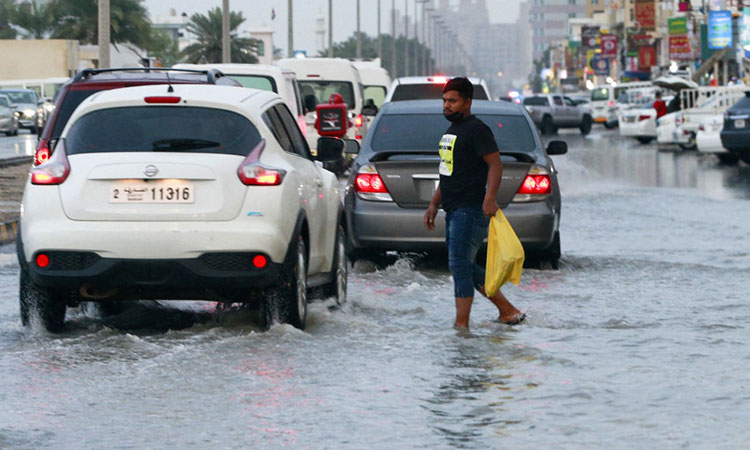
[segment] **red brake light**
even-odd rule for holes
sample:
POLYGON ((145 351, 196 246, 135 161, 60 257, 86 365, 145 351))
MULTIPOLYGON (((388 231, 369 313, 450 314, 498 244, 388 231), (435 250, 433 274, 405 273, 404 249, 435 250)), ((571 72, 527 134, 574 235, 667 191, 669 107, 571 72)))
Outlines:
POLYGON ((373 193, 389 193, 382 179, 379 174, 369 173, 360 173, 356 176, 354 184, 356 192, 373 193))
POLYGON ((614 101, 609 101, 609 107, 613 107, 614 105, 614 101))
POLYGON ((252 262, 254 267, 257 268, 264 268, 267 264, 267 258, 263 255, 258 255, 254 256, 252 262))
POLYGON ((171 96, 150 96, 144 98, 144 102, 151 104, 175 104, 181 102, 181 97, 171 96))
POLYGON ((360 128, 358 127, 362 127, 363 123, 363 118, 361 114, 359 114, 355 116, 354 121, 355 127, 360 128))
POLYGON ((40 142, 40 146, 36 151, 34 158, 34 165, 37 166, 44 163, 48 161, 50 157, 50 150, 47 144, 46 139, 45 141, 40 142))
POLYGON ((639 115, 638 117, 638 121, 641 121, 650 119, 653 116, 647 115, 639 115))
POLYGON ((527 175, 523 181, 521 187, 518 189, 517 194, 547 194, 551 193, 551 181, 549 175, 544 174, 542 175, 527 175))
POLYGON ((38 267, 45 268, 49 266, 50 262, 49 256, 43 253, 41 253, 36 256, 35 260, 38 267))
POLYGON ((64 182, 70 173, 70 166, 66 156, 64 140, 60 140, 56 150, 48 160, 42 164, 31 168, 31 183, 37 185, 58 185, 64 182))
POLYGON ((434 77, 428 77, 427 81, 432 82, 438 84, 445 84, 447 81, 447 77, 441 76, 436 76, 434 77))
POLYGON ((259 159, 265 146, 265 140, 261 140, 242 162, 238 168, 237 172, 240 180, 243 184, 248 185, 273 186, 281 184, 286 171, 282 169, 273 168, 260 164, 259 159))

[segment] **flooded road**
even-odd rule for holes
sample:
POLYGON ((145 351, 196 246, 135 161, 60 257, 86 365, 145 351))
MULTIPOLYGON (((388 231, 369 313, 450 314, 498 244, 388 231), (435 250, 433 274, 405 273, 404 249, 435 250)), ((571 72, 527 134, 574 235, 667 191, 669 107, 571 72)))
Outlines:
POLYGON ((529 316, 523 325, 509 328, 494 321, 496 312, 488 301, 475 301, 469 337, 453 332, 452 282, 443 258, 432 256, 396 259, 384 267, 358 262, 349 277, 349 303, 337 310, 331 301, 312 304, 306 332, 280 325, 261 333, 250 311, 215 312, 212 303, 140 304, 106 320, 78 309, 69 310, 67 331, 58 335, 22 328, 18 317, 17 272, 14 245, 0 248, 0 448, 389 448, 573 448, 743 448, 750 439, 750 373, 750 295, 750 166, 720 166, 714 157, 658 151, 597 128, 590 137, 560 134, 570 145, 569 155, 555 157, 563 193, 561 269, 557 271, 525 270, 520 286, 504 287, 507 296, 529 316))

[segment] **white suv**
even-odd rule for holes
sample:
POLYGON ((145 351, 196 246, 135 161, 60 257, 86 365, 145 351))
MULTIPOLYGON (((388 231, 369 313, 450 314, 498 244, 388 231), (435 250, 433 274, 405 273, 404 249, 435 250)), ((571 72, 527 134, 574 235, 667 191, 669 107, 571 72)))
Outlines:
MULTIPOLYGON (((340 186, 335 176, 311 158, 308 146, 285 102, 275 93, 235 87, 190 85, 158 85, 102 91, 82 102, 71 117, 49 161, 33 168, 24 193, 18 249, 20 267, 20 308, 23 325, 37 320, 52 332, 63 327, 66 307, 82 301, 112 302, 135 299, 193 299, 259 304, 266 324, 275 319, 302 328, 306 323, 308 289, 317 287, 340 302, 346 299, 347 266, 340 186)), ((318 152, 318 159, 340 156, 344 143, 334 141, 318 152)))

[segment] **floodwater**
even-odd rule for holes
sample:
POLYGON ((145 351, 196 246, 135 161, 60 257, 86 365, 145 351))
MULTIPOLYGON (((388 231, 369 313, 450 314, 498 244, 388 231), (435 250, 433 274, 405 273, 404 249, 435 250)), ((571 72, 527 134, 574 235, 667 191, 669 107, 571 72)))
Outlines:
POLYGON ((750 295, 750 166, 722 166, 710 155, 661 152, 597 128, 590 137, 561 134, 570 144, 569 155, 556 157, 563 194, 562 240, 563 256, 559 271, 525 270, 520 286, 503 289, 529 319, 515 328, 495 323, 496 312, 487 301, 476 299, 469 336, 451 330, 453 315, 452 282, 442 256, 393 258, 385 267, 358 262, 350 276, 350 302, 337 310, 330 301, 311 305, 308 329, 303 332, 281 324, 260 332, 252 314, 242 311, 216 312, 210 302, 138 304, 119 315, 101 320, 92 312, 69 310, 67 331, 56 335, 21 327, 18 315, 17 266, 13 244, 0 248, 0 448, 310 448, 314 449, 471 448, 557 449, 626 448, 748 448, 750 415, 750 295))

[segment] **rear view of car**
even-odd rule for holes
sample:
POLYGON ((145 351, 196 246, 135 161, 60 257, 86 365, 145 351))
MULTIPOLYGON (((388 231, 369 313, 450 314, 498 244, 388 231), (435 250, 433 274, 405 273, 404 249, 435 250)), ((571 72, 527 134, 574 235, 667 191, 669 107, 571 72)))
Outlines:
POLYGON ((745 163, 750 164, 750 92, 746 92, 745 97, 741 99, 724 113, 724 123, 723 128, 720 134, 722 145, 738 158, 742 159, 745 163))
POLYGON ((338 181, 333 174, 318 167, 312 159, 291 113, 280 98, 272 93, 234 87, 182 85, 116 89, 91 96, 75 110, 48 162, 33 168, 24 193, 18 248, 21 271, 20 309, 23 323, 28 324, 34 315, 51 331, 62 327, 66 307, 82 300, 106 302, 140 299, 193 299, 253 303, 265 310, 263 315, 304 328, 309 273, 329 291, 338 292, 336 255, 343 252, 343 236, 338 223, 341 207, 338 181))
MULTIPOLYGON (((386 250, 420 250, 445 247, 444 221, 438 221, 435 231, 426 231, 423 221, 423 214, 439 184, 439 167, 438 142, 450 123, 443 117, 440 100, 388 102, 378 115, 358 157, 352 168, 345 202, 354 256, 365 256, 369 253, 386 250)), ((521 105, 507 102, 473 101, 472 112, 492 129, 503 159, 503 179, 496 199, 513 226, 531 259, 547 262, 555 268, 560 255, 559 243, 560 193, 553 163, 544 151, 533 124, 521 105)), ((550 153, 562 154, 567 150, 564 142, 553 141, 550 153)))
MULTIPOLYGON (((415 100, 436 99, 442 98, 442 89, 446 82, 453 77, 439 76, 431 76, 427 77, 420 76, 416 77, 401 77, 394 80, 393 81, 384 102, 389 102, 415 100)), ((488 87, 485 81, 479 78, 469 78, 474 87, 473 100, 487 100, 491 99, 488 87)))

